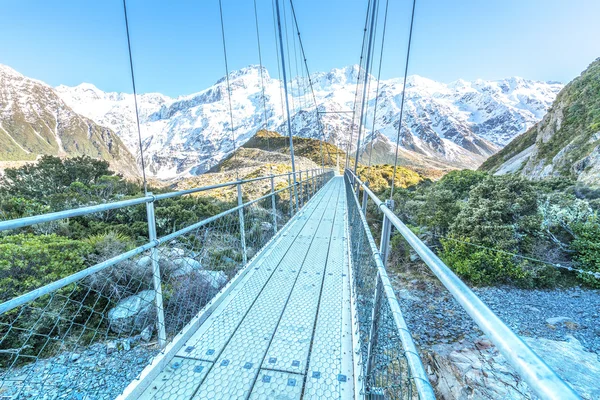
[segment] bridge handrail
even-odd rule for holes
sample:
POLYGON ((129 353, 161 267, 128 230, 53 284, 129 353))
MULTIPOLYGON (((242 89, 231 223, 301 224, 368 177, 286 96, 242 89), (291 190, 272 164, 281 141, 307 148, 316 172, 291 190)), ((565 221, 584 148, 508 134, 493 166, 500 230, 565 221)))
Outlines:
MULTIPOLYGON (((405 321, 392 285, 389 278, 378 248, 372 235, 365 215, 359 211, 361 223, 371 250, 372 257, 377 267, 377 292, 384 295, 384 299, 389 305, 393 319, 406 359, 414 383, 420 400, 435 400, 435 394, 430 382, 412 337, 405 321)), ((353 193, 354 205, 360 211, 360 204, 355 193, 353 193)))
MULTIPOLYGON (((283 174, 269 175, 255 178, 233 181, 190 189, 155 195, 150 194, 142 197, 114 202, 100 204, 68 210, 42 214, 34 216, 2 221, 0 221, 0 232, 58 220, 81 216, 127 207, 180 196, 192 194, 215 189, 249 183, 263 180, 292 175, 292 172, 282 173, 283 174)), ((323 171, 320 169, 309 169, 301 171, 296 171, 297 174, 319 172, 323 171)))
POLYGON ((540 398, 562 400, 580 398, 574 390, 557 375, 531 348, 489 309, 465 283, 410 230, 386 204, 382 201, 350 170, 345 171, 356 186, 356 190, 362 189, 373 201, 389 221, 399 232, 446 288, 496 346, 500 352, 529 386, 540 398))

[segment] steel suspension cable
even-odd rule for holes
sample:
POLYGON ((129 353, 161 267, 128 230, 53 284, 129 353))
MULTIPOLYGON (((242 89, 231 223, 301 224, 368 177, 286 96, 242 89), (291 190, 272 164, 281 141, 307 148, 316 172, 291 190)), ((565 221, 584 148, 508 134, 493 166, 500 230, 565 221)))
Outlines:
POLYGON ((369 0, 366 14, 364 30, 363 31, 363 39, 361 47, 361 53, 359 61, 359 66, 357 74, 357 84, 355 92, 355 97, 354 101, 352 114, 351 125, 350 129, 351 135, 349 140, 346 146, 346 154, 345 167, 349 169, 349 162, 351 146, 353 138, 354 124, 355 120, 356 106, 357 100, 359 96, 359 92, 361 71, 364 53, 367 33, 368 24, 369 16, 371 8, 371 0, 369 0))
MULTIPOLYGON (((292 46, 294 53, 294 64, 296 77, 295 78, 297 82, 298 98, 297 102, 298 104, 298 110, 301 110, 303 108, 301 90, 301 81, 299 81, 300 77, 298 66, 298 62, 296 42, 296 35, 292 34, 292 46)), ((294 29, 292 24, 291 30, 293 33, 294 29)), ((292 97, 295 95, 292 89, 292 97)), ((293 82, 293 78, 289 81, 293 82)), ((285 7, 284 9, 284 15, 285 13, 285 7)), ((291 6, 291 0, 290 1, 291 6)), ((291 72, 291 66, 290 69, 291 72)))
POLYGON ((285 33, 285 39, 287 54, 287 64, 289 68, 290 77, 289 82, 291 97, 290 99, 292 106, 293 113, 295 114, 296 110, 294 95, 294 88, 293 79, 291 75, 292 74, 292 70, 291 55, 289 43, 289 37, 287 17, 286 4, 285 0, 282 1, 283 19, 284 23, 283 26, 285 33))
MULTIPOLYGON (((260 39, 259 26, 258 13, 257 8, 257 4, 256 0, 254 0, 254 11, 256 30, 257 42, 259 61, 261 88, 263 104, 264 124, 264 130, 268 132, 268 123, 266 102, 265 91, 264 79, 263 74, 263 68, 261 46, 260 39)), ((269 136, 270 135, 266 134, 267 144, 267 148, 270 152, 270 141, 269 136)))
POLYGON ((377 7, 377 0, 374 0, 373 7, 371 14, 371 19, 368 44, 366 56, 365 73, 363 84, 362 98, 360 104, 360 113, 357 137, 357 147, 355 157, 354 173, 356 174, 358 165, 360 150, 360 143, 363 124, 365 114, 364 113, 364 109, 367 93, 367 86, 369 79, 369 72, 373 46, 372 48, 374 33, 374 26, 377 7))
POLYGON ((256 0, 254 0, 254 11, 256 32, 257 42, 258 55, 259 59, 260 77, 261 83, 261 91, 263 103, 264 127, 265 131, 267 128, 267 111, 265 93, 265 89, 263 71, 263 67, 261 45, 260 39, 259 24, 258 13, 257 8, 257 4, 256 0))
MULTIPOLYGON (((283 87, 283 82, 281 74, 280 59, 279 44, 279 40, 277 32, 277 19, 275 10, 276 10, 275 0, 272 0, 272 11, 273 23, 275 42, 275 50, 277 62, 277 66, 278 78, 280 84, 278 92, 279 91, 281 110, 282 121, 282 125, 285 125, 285 112, 284 108, 283 87)), ((283 135, 287 139, 287 135, 283 135)), ((289 142, 288 147, 289 149, 289 142)))
POLYGON ((307 62, 307 58, 301 36, 298 22, 296 14, 294 5, 292 0, 290 0, 292 14, 298 37, 300 49, 309 84, 312 95, 313 100, 315 107, 315 112, 322 139, 320 142, 321 159, 322 163, 322 168, 324 168, 323 143, 325 140, 325 136, 322 123, 318 109, 318 105, 310 72, 307 62))
POLYGON ((369 168, 371 165, 373 149, 374 142, 375 124, 377 113, 377 108, 379 97, 380 84, 382 64, 384 49, 386 31, 388 14, 389 0, 386 0, 386 5, 384 15, 384 23, 383 27, 381 47, 377 79, 376 96, 375 95, 374 111, 372 129, 372 134, 370 150, 369 155, 368 164, 369 168))
POLYGON ((290 151, 291 159, 295 201, 296 209, 298 209, 299 204, 298 195, 296 175, 294 155, 293 140, 292 132, 291 127, 291 118, 289 106, 287 87, 287 81, 285 63, 283 44, 282 36, 281 15, 279 7, 279 0, 275 0, 277 20, 278 32, 280 40, 280 49, 282 57, 281 60, 283 79, 283 83, 285 94, 286 107, 287 115, 287 122, 289 134, 290 142, 290 151))
MULTIPOLYGON (((365 133, 363 141, 363 144, 366 143, 367 139, 366 125, 367 121, 369 106, 368 102, 369 100, 369 95, 371 91, 372 76, 373 62, 371 62, 368 68, 365 73, 366 75, 367 88, 366 91, 366 107, 364 115, 365 127, 365 133)), ((372 29, 373 41, 373 48, 372 52, 374 52, 374 44, 376 43, 377 31, 378 28, 380 1, 377 5, 377 10, 376 10, 374 26, 372 29)), ((357 146, 357 154, 359 161, 361 152, 360 149, 360 142, 357 146)), ((364 150, 362 153, 364 154, 364 150)))
POLYGON ((145 163, 144 158, 142 141, 140 124, 138 107, 137 98, 137 93, 136 89, 134 71, 131 47, 130 35, 129 30, 127 10, 126 4, 126 0, 123 0, 123 7, 127 40, 129 59, 131 78, 133 93, 135 110, 137 131, 139 144, 141 164, 143 181, 143 185, 144 195, 148 195, 147 185, 147 181, 145 171, 145 163))
MULTIPOLYGON (((226 80, 228 97, 229 109, 230 122, 231 126, 231 130, 233 145, 233 155, 234 161, 237 161, 237 153, 235 131, 233 119, 232 103, 231 96, 231 89, 229 76, 228 61, 227 55, 225 35, 223 14, 222 7, 222 0, 219 0, 219 4, 220 20, 221 27, 222 43, 226 73, 226 80)), ((236 178, 240 179, 239 178, 239 166, 237 162, 233 162, 236 166, 236 178)))
POLYGON ((391 184, 390 199, 391 201, 394 191, 395 179, 397 168, 399 142, 402 126, 403 113, 404 107, 407 76, 409 64, 413 30, 416 4, 416 0, 413 0, 409 33, 408 43, 405 66, 403 83, 403 87, 401 99, 399 122, 397 137, 396 141, 395 158, 392 180, 391 184))

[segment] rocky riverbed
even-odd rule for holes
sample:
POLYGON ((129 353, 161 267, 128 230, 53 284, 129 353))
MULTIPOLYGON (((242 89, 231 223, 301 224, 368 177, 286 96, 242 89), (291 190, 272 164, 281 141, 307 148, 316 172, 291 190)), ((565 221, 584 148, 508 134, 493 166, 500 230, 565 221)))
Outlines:
POLYGON ((17 368, 13 368, 7 373, 0 373, 0 399, 38 399, 42 400, 57 399, 82 400, 107 400, 116 398, 130 382, 138 376, 143 369, 158 352, 157 345, 148 343, 140 343, 138 338, 133 338, 94 344, 77 352, 65 352, 60 355, 17 368))
MULTIPOLYGON (((422 352, 432 380, 440 397, 448 399, 505 398, 510 399, 535 398, 527 386, 515 373, 462 308, 437 280, 426 273, 412 274, 392 274, 392 280, 407 323, 422 352)), ((474 292, 515 332, 523 337, 532 348, 585 398, 593 399, 600 398, 600 390, 596 384, 600 379, 600 290, 572 287, 567 289, 531 290, 504 286, 498 287, 475 288, 474 292)))

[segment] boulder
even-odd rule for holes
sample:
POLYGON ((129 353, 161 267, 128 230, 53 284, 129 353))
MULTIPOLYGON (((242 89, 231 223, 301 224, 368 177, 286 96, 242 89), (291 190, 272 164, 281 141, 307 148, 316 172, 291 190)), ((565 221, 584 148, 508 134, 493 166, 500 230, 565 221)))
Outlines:
MULTIPOLYGON (((436 392, 443 398, 466 400, 479 398, 492 399, 532 399, 536 396, 487 338, 483 337, 472 343, 435 345, 426 355, 426 363, 435 383, 436 392)), ((567 341, 558 341, 542 338, 523 337, 526 343, 563 379, 570 385, 585 399, 600 399, 600 388, 597 384, 600 374, 600 361, 595 353, 589 352, 573 336, 567 336, 567 341)))
POLYGON ((260 227, 263 232, 269 232, 273 231, 273 226, 271 223, 264 221, 266 222, 261 222, 260 227))
POLYGON ((136 263, 137 267, 144 269, 146 268, 150 268, 152 264, 152 260, 150 256, 143 256, 139 258, 136 263))
POLYGON ((227 278, 226 274, 222 271, 214 271, 202 270, 197 272, 207 283, 215 289, 219 289, 227 282, 227 278))
POLYGON ((131 333, 134 331, 141 331, 154 316, 154 305, 155 293, 151 290, 146 290, 123 299, 117 303, 117 305, 108 312, 108 318, 111 330, 116 333, 131 333))
POLYGON ((140 338, 145 342, 149 342, 152 336, 154 326, 151 324, 144 328, 140 334, 140 338))
POLYGON ((117 345, 116 341, 108 341, 106 345, 106 353, 109 355, 117 351, 117 345))
POLYGON ((183 249, 174 247, 168 250, 168 253, 171 258, 179 258, 184 257, 185 253, 185 252, 183 249))
POLYGON ((173 263, 171 274, 173 277, 177 277, 189 274, 194 271, 201 270, 202 266, 200 262, 192 258, 184 257, 173 260, 172 265, 173 263))

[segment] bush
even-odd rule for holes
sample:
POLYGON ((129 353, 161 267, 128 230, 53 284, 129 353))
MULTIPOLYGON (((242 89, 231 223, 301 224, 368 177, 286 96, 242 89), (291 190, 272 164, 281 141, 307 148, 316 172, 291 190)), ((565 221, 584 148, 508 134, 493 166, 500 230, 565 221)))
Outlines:
POLYGON ((513 261, 513 257, 509 255, 491 250, 480 248, 474 248, 468 244, 469 238, 463 238, 464 244, 451 239, 441 239, 443 249, 441 257, 447 265, 451 267, 454 271, 462 277, 477 285, 488 285, 498 283, 507 283, 525 278, 526 274, 513 261))
MULTIPOLYGON (((574 258, 577 268, 588 271, 600 273, 600 225, 597 217, 593 217, 583 223, 576 224, 573 228, 576 237, 571 244, 571 248, 575 253, 574 258)), ((581 273, 577 276, 585 282, 595 287, 600 287, 600 280, 588 274, 581 273)))
POLYGON ((46 235, 19 234, 0 238, 0 301, 5 301, 84 269, 87 265, 86 258, 92 247, 87 243, 70 239, 52 234, 46 235))
MULTIPOLYGON (((121 262, 113 266, 93 274, 86 279, 86 284, 93 290, 103 295, 108 299, 120 299, 134 294, 141 290, 151 287, 152 281, 152 272, 150 268, 139 268, 134 260, 130 259, 121 262)), ((128 237, 122 234, 115 232, 107 232, 109 233, 95 235, 88 238, 84 241, 92 247, 92 252, 89 256, 90 264, 96 264, 105 261, 130 250, 134 247, 133 241, 128 237)))
MULTIPOLYGON (((20 363, 26 361, 28 356, 42 356, 51 355, 61 344, 52 338, 59 337, 69 330, 74 334, 80 324, 97 319, 98 315, 92 312, 91 304, 86 304, 85 288, 72 284, 58 290, 51 295, 43 296, 24 307, 16 308, 0 316, 0 350, 19 349, 19 359, 11 352, 0 352, 0 366, 5 366, 13 362, 20 363)), ((46 235, 36 236, 27 234, 0 237, 0 301, 5 301, 84 269, 87 265, 86 258, 92 247, 86 243, 55 235, 46 235)))
POLYGON ((476 248, 469 244, 469 238, 463 240, 447 239, 442 239, 443 250, 441 256, 445 263, 459 275, 475 285, 512 284, 522 287, 553 287, 560 273, 554 268, 545 264, 535 263, 520 259, 510 254, 496 251, 494 249, 476 248))

